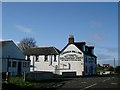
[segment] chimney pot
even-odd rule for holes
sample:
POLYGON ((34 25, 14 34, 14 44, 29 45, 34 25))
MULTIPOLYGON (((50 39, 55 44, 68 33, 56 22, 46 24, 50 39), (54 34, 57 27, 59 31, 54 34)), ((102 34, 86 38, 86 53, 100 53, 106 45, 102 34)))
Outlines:
POLYGON ((73 44, 74 42, 74 36, 73 35, 69 35, 69 39, 68 40, 69 44, 73 44))

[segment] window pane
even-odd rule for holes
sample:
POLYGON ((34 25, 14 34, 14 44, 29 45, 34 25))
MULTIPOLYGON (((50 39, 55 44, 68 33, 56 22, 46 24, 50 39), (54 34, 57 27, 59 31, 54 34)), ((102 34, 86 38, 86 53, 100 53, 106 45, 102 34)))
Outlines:
POLYGON ((23 62, 23 67, 26 67, 26 62, 23 62))
POLYGON ((16 61, 13 61, 12 63, 12 67, 16 67, 16 61))

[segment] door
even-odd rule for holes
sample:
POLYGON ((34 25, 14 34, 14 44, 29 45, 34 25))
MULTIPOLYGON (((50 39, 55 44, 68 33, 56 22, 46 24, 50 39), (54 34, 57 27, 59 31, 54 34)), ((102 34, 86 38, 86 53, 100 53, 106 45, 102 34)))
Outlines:
POLYGON ((18 74, 21 74, 21 62, 18 62, 18 74))
POLYGON ((62 76, 65 77, 75 77, 76 76, 76 72, 62 72, 62 76))

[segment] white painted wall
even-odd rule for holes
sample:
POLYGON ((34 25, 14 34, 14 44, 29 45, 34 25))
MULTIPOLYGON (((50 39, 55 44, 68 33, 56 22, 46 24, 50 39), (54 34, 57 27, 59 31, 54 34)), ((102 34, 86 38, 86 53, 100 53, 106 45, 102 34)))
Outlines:
MULTIPOLYGON (((31 62, 30 62, 33 67, 34 65, 34 69, 32 66, 30 69, 31 73, 33 71, 44 71, 51 72, 55 73, 55 68, 57 64, 58 66, 58 56, 60 55, 56 55, 56 61, 54 61, 54 55, 48 55, 48 61, 43 61, 45 60, 45 56, 43 55, 39 55, 39 59, 40 60, 36 61, 36 56, 35 55, 31 55, 30 58, 31 62), (50 63, 52 59, 52 64, 50 64, 50 63)), ((27 56, 26 57, 27 59, 27 56)))
POLYGON ((95 57, 87 55, 83 55, 85 54, 80 50, 73 44, 71 44, 68 46, 67 47, 63 52, 61 52, 60 57, 61 58, 60 61, 60 67, 58 68, 63 69, 63 63, 64 64, 67 66, 64 66, 64 69, 67 69, 69 67, 68 63, 70 63, 71 67, 70 69, 66 70, 60 70, 60 73, 58 74, 62 75, 62 72, 76 72, 76 75, 80 76, 78 75, 82 76, 84 71, 84 75, 89 75, 96 74, 96 68, 95 57), (69 55, 72 54, 73 55, 74 54, 78 56, 78 57, 82 57, 81 61, 62 61, 62 57, 66 57, 64 56, 69 55), (64 54, 61 54, 64 52, 69 51, 73 51, 73 50, 77 52, 81 52, 81 54, 77 53, 72 53, 72 52, 64 54), (93 68, 92 74, 91 71, 91 65, 93 68), (86 71, 86 65, 87 67, 87 74, 86 71), (92 59, 91 63, 90 61, 92 57, 92 59), (87 59, 87 63, 86 61, 87 59))
POLYGON ((83 55, 83 54, 74 44, 70 44, 63 52, 61 52, 60 57, 60 69, 62 69, 64 70, 60 70, 60 75, 62 75, 62 72, 76 72, 76 75, 83 75, 83 73, 82 73, 84 69, 83 55), (67 56, 65 55, 69 55, 72 54, 73 55, 74 54, 78 56, 79 57, 83 57, 79 60, 81 61, 71 61, 73 60, 69 61, 62 61, 62 59, 61 58, 67 56), (74 51, 79 52, 82 54, 76 53, 72 53, 74 52, 63 54, 61 53, 66 52, 67 51, 74 51), (66 70, 63 69, 67 68, 69 67, 68 63, 69 63, 71 67, 69 68, 71 69, 66 70), (64 67, 66 68, 63 68, 63 64, 68 65, 66 66, 64 67))

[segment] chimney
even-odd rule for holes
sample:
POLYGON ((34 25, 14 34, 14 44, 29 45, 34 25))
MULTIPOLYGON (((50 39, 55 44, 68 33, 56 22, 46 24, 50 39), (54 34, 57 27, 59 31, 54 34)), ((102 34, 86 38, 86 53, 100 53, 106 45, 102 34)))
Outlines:
POLYGON ((69 35, 68 42, 69 44, 73 44, 74 42, 74 36, 73 35, 69 35))

